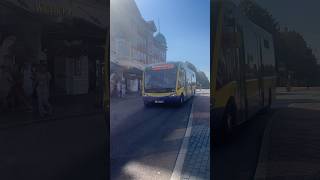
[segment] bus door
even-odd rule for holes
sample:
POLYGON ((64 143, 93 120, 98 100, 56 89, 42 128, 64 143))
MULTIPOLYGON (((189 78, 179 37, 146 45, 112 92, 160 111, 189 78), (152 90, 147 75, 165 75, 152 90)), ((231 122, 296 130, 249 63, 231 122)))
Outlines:
POLYGON ((240 35, 239 57, 238 62, 238 70, 239 74, 238 81, 238 87, 239 87, 238 91, 239 101, 240 107, 238 107, 239 111, 238 115, 239 123, 245 122, 248 116, 248 109, 247 92, 246 87, 245 68, 245 58, 244 39, 243 31, 241 27, 239 26, 237 26, 238 32, 240 35))
POLYGON ((261 38, 258 38, 259 57, 259 62, 258 60, 259 64, 259 94, 261 102, 261 107, 264 107, 265 103, 265 94, 264 89, 265 91, 264 84, 264 78, 263 74, 264 70, 263 61, 262 46, 261 42, 262 44, 261 38))

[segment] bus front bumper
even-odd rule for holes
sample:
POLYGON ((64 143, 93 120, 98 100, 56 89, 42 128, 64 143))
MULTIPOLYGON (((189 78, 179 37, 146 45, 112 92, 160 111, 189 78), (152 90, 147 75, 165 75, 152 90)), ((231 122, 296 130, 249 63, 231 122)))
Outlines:
POLYGON ((143 99, 144 103, 155 103, 159 104, 166 103, 176 103, 180 102, 180 96, 166 96, 158 97, 148 96, 144 96, 143 99))

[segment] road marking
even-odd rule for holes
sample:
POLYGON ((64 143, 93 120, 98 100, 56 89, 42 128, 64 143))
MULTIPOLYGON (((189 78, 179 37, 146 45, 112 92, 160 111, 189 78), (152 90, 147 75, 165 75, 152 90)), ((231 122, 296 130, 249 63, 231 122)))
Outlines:
POLYGON ((187 151, 188 149, 189 139, 191 134, 193 118, 193 103, 191 106, 191 112, 189 118, 187 127, 183 141, 179 151, 178 155, 173 172, 172 173, 170 180, 180 180, 181 178, 181 174, 185 158, 186 158, 187 151))
MULTIPOLYGON (((259 154, 258 161, 254 176, 254 180, 265 180, 267 177, 267 169, 268 155, 270 150, 271 136, 272 127, 274 119, 277 117, 277 114, 273 114, 268 121, 264 130, 261 144, 259 154)), ((273 105, 272 107, 274 107, 273 105)))

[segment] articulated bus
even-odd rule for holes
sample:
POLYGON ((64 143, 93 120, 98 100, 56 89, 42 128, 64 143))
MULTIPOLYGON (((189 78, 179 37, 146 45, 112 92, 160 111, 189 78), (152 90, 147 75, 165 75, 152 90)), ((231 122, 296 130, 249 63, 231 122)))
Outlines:
POLYGON ((273 44, 273 39, 272 35, 251 21, 244 15, 240 11, 239 7, 233 3, 226 0, 216 0, 211 4, 213 9, 211 16, 212 33, 211 36, 212 47, 211 66, 211 79, 213 80, 211 86, 211 127, 213 130, 213 140, 218 141, 223 140, 232 130, 236 126, 244 122, 252 117, 258 112, 270 106, 274 98, 275 92, 276 77, 275 64, 275 56, 273 44))
POLYGON ((155 103, 168 103, 183 104, 187 100, 195 95, 196 87, 196 76, 195 72, 188 68, 186 64, 182 62, 167 62, 169 63, 155 64, 146 66, 143 75, 142 91, 143 99, 145 106, 148 106, 155 103))

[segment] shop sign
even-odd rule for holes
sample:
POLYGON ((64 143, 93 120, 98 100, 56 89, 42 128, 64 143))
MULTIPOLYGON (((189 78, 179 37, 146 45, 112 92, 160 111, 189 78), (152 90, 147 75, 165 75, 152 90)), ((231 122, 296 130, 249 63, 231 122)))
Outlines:
POLYGON ((59 17, 66 16, 72 16, 73 12, 71 6, 72 4, 70 0, 5 0, 7 1, 14 4, 19 7, 24 9, 28 11, 37 13, 44 14, 51 16, 59 17))
POLYGON ((30 12, 47 15, 55 17, 73 17, 80 18, 97 25, 103 28, 107 26, 107 20, 106 6, 103 4, 95 3, 94 1, 80 0, 24 0, 4 0, 26 10, 30 12))
POLYGON ((71 9, 69 8, 64 7, 56 5, 46 3, 42 3, 45 1, 39 1, 39 3, 37 3, 35 9, 37 13, 43 14, 51 16, 56 16, 61 17, 72 16, 73 14, 71 9))

